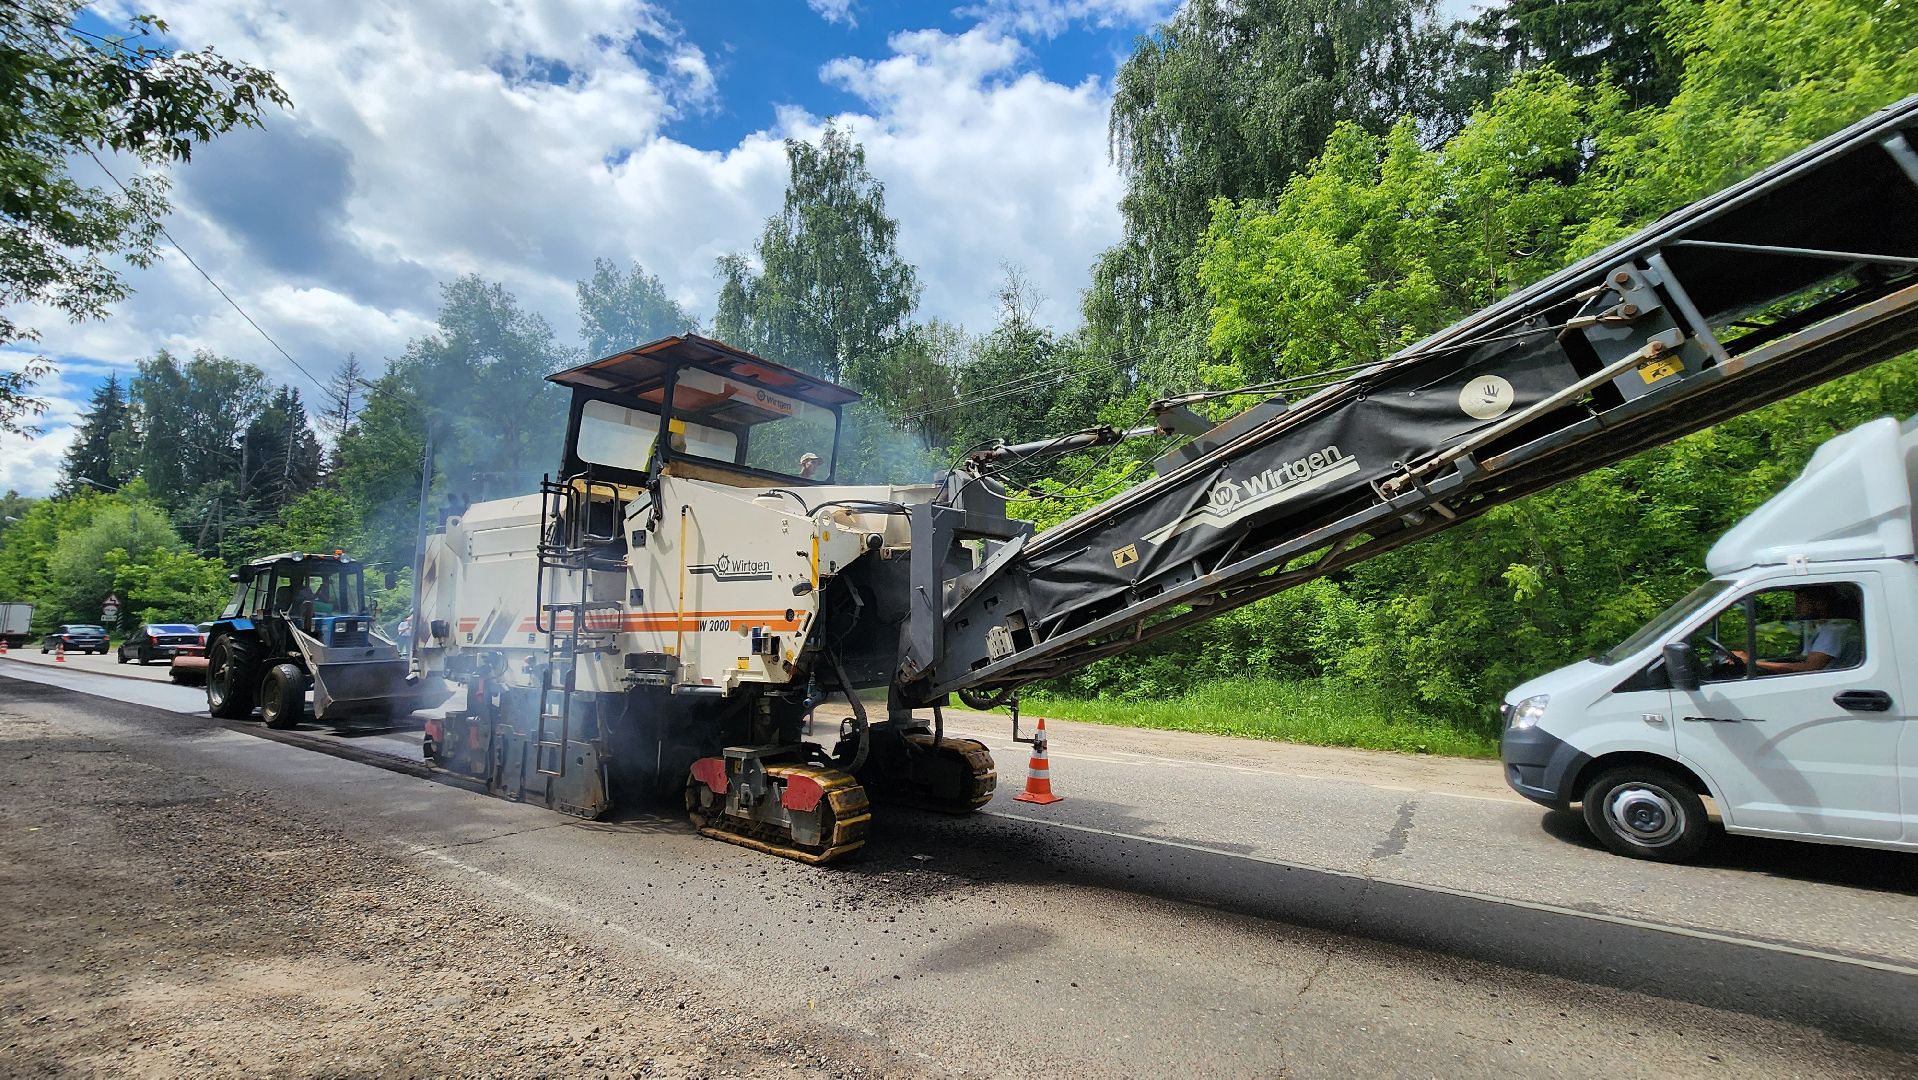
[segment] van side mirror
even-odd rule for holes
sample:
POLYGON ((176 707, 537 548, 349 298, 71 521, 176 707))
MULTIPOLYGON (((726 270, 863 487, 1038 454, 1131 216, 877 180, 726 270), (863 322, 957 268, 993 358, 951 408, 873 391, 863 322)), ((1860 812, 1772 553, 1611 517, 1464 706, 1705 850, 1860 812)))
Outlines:
POLYGON ((397 584, 397 574, 393 571, 387 571, 384 575, 383 583, 386 590, 392 590, 396 588, 397 584))
POLYGON ((1662 654, 1670 683, 1673 689, 1687 692, 1696 691, 1699 687, 1698 679, 1692 663, 1693 652, 1690 644, 1685 642, 1670 642, 1663 647, 1662 654))

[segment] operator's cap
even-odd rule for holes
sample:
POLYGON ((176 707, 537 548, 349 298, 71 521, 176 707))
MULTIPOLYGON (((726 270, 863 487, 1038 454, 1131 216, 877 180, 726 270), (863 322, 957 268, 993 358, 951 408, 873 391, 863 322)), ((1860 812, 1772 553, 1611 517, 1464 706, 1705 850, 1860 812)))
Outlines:
POLYGON ((802 466, 809 461, 816 462, 822 460, 818 454, 811 452, 807 452, 802 454, 799 461, 802 466))

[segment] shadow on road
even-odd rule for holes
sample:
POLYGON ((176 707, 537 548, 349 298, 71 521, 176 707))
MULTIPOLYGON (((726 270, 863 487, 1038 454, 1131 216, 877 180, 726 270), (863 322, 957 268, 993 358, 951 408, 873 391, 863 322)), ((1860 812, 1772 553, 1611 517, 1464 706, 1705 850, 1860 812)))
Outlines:
MULTIPOLYGON (((1720 832, 1693 864, 1702 867, 1918 897, 1918 855, 1903 852, 1727 834, 1720 832)), ((1590 834, 1577 811, 1555 810, 1543 813, 1540 827, 1555 838, 1592 850, 1604 850, 1590 834)))
MULTIPOLYGON (((921 900, 968 891, 981 882, 1048 888, 1103 889, 1329 933, 1328 949, 1363 949, 1373 942, 1434 952, 1615 989, 1814 1026, 1843 1038, 1908 1051, 1918 1050, 1918 977, 1855 963, 1377 881, 1326 870, 1284 866, 1118 837, 1062 831, 996 817, 956 819, 894 809, 877 818, 866 848, 849 863, 834 866, 849 892, 921 900)), ((1754 846, 1758 860, 1800 860, 1828 880, 1851 882, 1839 857, 1777 854, 1769 843, 1754 846)), ((1849 872, 1870 879, 1915 867, 1913 856, 1852 850, 1877 869, 1849 872)))

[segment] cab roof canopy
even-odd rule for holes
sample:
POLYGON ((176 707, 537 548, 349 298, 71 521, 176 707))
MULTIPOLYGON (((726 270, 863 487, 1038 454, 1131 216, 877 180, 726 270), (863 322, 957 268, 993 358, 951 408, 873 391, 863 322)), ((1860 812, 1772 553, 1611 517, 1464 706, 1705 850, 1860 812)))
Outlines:
POLYGON ((626 395, 658 405, 662 403, 666 373, 674 363, 686 363, 757 384, 764 388, 820 406, 835 407, 857 400, 862 396, 849 389, 699 335, 690 334, 657 340, 547 377, 550 382, 626 395))
POLYGON ((256 558, 245 564, 244 569, 249 575, 272 567, 282 563, 299 564, 307 563, 343 565, 352 565, 355 561, 348 556, 325 553, 285 552, 278 554, 256 558))

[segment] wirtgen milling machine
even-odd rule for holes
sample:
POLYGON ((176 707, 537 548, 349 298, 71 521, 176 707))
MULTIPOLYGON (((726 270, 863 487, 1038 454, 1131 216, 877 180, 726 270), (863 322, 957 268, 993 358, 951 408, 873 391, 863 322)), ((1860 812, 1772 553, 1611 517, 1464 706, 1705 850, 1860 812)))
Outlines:
POLYGON ((1288 405, 1271 386, 1240 388, 1265 400, 1217 427, 1195 422, 1189 400, 1160 402, 1155 430, 1194 436, 1156 461, 1156 475, 1045 533, 1007 517, 996 467, 1135 434, 1100 428, 1033 445, 982 450, 923 487, 835 484, 840 412, 855 393, 696 335, 662 340, 551 376, 573 392, 560 471, 535 495, 471 506, 430 539, 421 574, 421 662, 465 686, 465 708, 429 727, 428 751, 442 766, 483 780, 495 793, 593 817, 624 795, 679 793, 705 834, 817 863, 858 848, 871 818, 867 795, 955 813, 983 806, 994 790, 993 762, 981 743, 944 736, 939 708, 953 692, 975 705, 1014 701, 1017 690, 1447 527, 1491 507, 1918 345, 1918 98, 1884 111, 1381 362, 1364 366, 1288 405), (811 720, 812 706, 841 695, 853 706, 845 723, 811 720))

